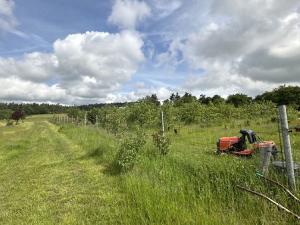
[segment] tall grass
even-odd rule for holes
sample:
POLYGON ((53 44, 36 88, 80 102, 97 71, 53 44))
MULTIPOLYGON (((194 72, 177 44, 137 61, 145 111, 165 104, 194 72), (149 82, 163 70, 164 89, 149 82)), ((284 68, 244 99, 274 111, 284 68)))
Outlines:
MULTIPOLYGON (((258 120, 250 123, 242 121, 231 122, 228 126, 208 127, 190 126, 181 128, 178 136, 171 133, 167 134, 172 143, 170 154, 166 156, 155 154, 155 148, 151 141, 150 134, 145 148, 133 170, 124 174, 110 173, 112 163, 115 155, 119 140, 99 129, 89 128, 78 128, 71 126, 63 127, 61 131, 88 152, 90 156, 100 164, 106 166, 106 172, 115 179, 118 184, 118 189, 124 198, 120 203, 121 224, 250 224, 276 224, 280 225, 297 223, 294 219, 263 200, 240 191, 235 186, 239 184, 263 192, 295 210, 300 210, 280 190, 268 185, 254 175, 259 167, 259 160, 258 156, 248 159, 239 158, 232 156, 218 156, 214 154, 216 139, 221 136, 238 135, 239 127, 252 128, 266 140, 273 140, 279 143, 276 124, 265 120, 258 120)), ((299 159, 300 154, 296 151, 300 148, 299 134, 292 134, 292 140, 295 156, 299 159)), ((271 170, 269 175, 274 179, 286 183, 284 176, 271 170)))

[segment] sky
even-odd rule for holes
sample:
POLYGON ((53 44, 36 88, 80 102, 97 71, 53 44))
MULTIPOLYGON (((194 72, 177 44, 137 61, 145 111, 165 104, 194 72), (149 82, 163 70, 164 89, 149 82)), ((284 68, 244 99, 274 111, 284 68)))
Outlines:
POLYGON ((184 93, 189 92, 197 96, 201 94, 212 96, 216 94, 226 97, 230 94, 241 93, 254 96, 282 85, 300 85, 300 0, 121 0, 53 0, 49 1, 31 0, 0 0, 0 102, 35 102, 58 103, 71 105, 133 101, 154 93, 162 100, 167 98, 174 92, 184 93))

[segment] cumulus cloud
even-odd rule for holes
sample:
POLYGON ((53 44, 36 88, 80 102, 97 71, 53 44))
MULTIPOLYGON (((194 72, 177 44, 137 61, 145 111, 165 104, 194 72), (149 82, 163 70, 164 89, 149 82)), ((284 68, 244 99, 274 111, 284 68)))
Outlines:
MULTIPOLYGON (((210 95, 219 94, 224 96, 236 92, 240 92, 255 95, 283 84, 300 84, 300 5, 299 0, 276 1, 272 0, 250 0, 246 2, 238 0, 192 0, 188 1, 178 0, 114 0, 112 10, 108 22, 117 26, 123 31, 119 33, 89 32, 69 35, 54 42, 52 52, 47 53, 35 52, 14 58, 0 58, 0 92, 1 100, 14 100, 19 99, 31 101, 49 101, 73 104, 135 100, 153 93, 158 93, 159 98, 167 98, 171 92, 177 91, 181 92, 190 91, 197 95, 202 93, 210 95), (170 81, 172 88, 166 84, 169 78, 156 78, 156 80, 165 80, 164 84, 155 84, 148 81, 154 78, 148 73, 149 67, 162 72, 162 77, 166 67, 176 74, 170 81), (129 87, 133 75, 137 73, 139 66, 148 59, 140 74, 146 74, 147 79, 139 79, 147 82, 131 88, 124 93, 122 88, 125 84, 129 87), (146 18, 150 18, 144 28, 145 35, 137 31, 146 18), (178 81, 174 81, 175 76, 181 76, 178 81), (178 83, 186 78, 184 84, 178 83), (146 52, 146 60, 143 51, 146 52), (183 74, 189 74, 183 78, 183 74)), ((12 0, 0 0, 0 31, 12 31, 16 25, 16 21, 13 15, 14 4, 12 0)))
POLYGON ((15 4, 13 0, 0 0, 0 32, 3 31, 11 31, 16 27, 17 23, 17 22, 13 14, 13 11, 15 4))
POLYGON ((56 102, 65 103, 67 98, 65 90, 61 89, 56 85, 49 85, 41 83, 36 83, 29 81, 25 81, 19 78, 14 77, 10 77, 4 78, 0 77, 0 91, 1 101, 23 101, 28 102, 32 101, 37 102, 56 102))
POLYGON ((234 92, 246 92, 252 95, 255 95, 265 90, 268 90, 280 84, 295 84, 300 83, 300 64, 298 63, 300 60, 300 16, 297 10, 299 2, 294 0, 280 1, 272 1, 268 0, 260 1, 253 0, 246 3, 244 2, 227 0, 223 1, 215 0, 211 6, 209 19, 206 26, 203 26, 198 32, 194 32, 186 39, 182 41, 183 45, 182 49, 185 60, 194 70, 202 69, 206 72, 197 78, 193 76, 187 80, 186 85, 193 90, 206 89, 210 86, 210 90, 216 89, 217 90, 223 89, 223 93, 230 89, 234 92))
POLYGON ((55 41, 53 45, 53 53, 46 54, 37 52, 24 55, 21 59, 9 58, 0 58, 0 77, 6 84, 11 81, 10 85, 0 87, 3 92, 11 94, 1 95, 2 100, 10 98, 11 100, 16 99, 39 100, 44 98, 38 97, 49 95, 50 100, 57 99, 57 94, 62 95, 59 102, 72 103, 104 101, 109 94, 119 89, 121 85, 127 82, 137 70, 140 63, 145 59, 142 50, 143 42, 138 33, 125 31, 117 34, 98 32, 88 32, 80 34, 73 34, 68 36, 64 39, 55 41), (41 94, 41 90, 44 90, 45 95, 41 94), (55 83, 55 85, 50 85, 50 83, 55 83), (17 97, 22 95, 22 99, 17 97), (16 94, 12 94, 16 90, 16 94))
POLYGON ((29 80, 35 82, 39 82, 46 81, 52 77, 55 73, 55 69, 58 63, 55 55, 36 52, 32 53, 26 54, 19 59, 9 58, 0 58, 0 77, 16 77, 20 78, 24 80, 29 80))
POLYGON ((108 20, 111 23, 118 26, 123 29, 135 29, 139 23, 143 21, 143 20, 151 15, 151 8, 144 1, 132 0, 116 0, 113 6, 112 12, 108 20))
POLYGON ((61 81, 60 85, 68 90, 70 94, 88 98, 89 97, 101 97, 107 93, 118 89, 120 85, 128 81, 137 70, 140 63, 145 59, 142 50, 143 42, 138 33, 124 31, 124 32, 113 34, 97 32, 88 32, 84 34, 78 34, 70 35, 62 40, 57 40, 54 44, 54 53, 58 61, 58 66, 57 73, 60 75, 61 81))

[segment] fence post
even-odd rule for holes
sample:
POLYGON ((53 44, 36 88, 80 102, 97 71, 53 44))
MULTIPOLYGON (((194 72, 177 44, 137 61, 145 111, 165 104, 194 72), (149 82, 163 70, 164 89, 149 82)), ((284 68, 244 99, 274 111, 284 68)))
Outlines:
POLYGON ((268 171, 271 159, 272 151, 272 144, 268 143, 262 143, 259 148, 261 160, 261 171, 264 176, 266 176, 268 175, 268 171))
POLYGON ((96 126, 98 129, 98 116, 96 114, 96 126))
POLYGON ((86 128, 87 122, 87 112, 85 112, 84 121, 84 125, 86 128))
POLYGON ((162 106, 163 106, 163 101, 160 102, 161 108, 160 106, 161 110, 161 128, 162 136, 164 136, 165 132, 164 118, 164 114, 162 106))
POLYGON ((286 107, 285 105, 281 105, 280 107, 279 105, 279 111, 281 123, 281 129, 283 141, 285 158, 286 162, 286 168, 288 177, 288 181, 289 187, 291 190, 295 190, 296 188, 295 176, 294 171, 294 164, 292 154, 290 139, 289 133, 288 120, 287 116, 286 107))

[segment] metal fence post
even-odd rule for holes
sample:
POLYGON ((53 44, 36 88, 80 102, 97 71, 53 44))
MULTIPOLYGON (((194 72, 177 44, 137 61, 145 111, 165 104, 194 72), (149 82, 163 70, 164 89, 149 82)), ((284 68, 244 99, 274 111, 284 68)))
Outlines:
POLYGON ((296 184, 294 170, 294 164, 292 154, 290 139, 289 133, 288 120, 287 116, 286 107, 285 105, 281 105, 280 107, 279 105, 279 111, 281 122, 281 129, 283 141, 285 158, 286 162, 286 167, 288 178, 289 189, 294 190, 296 189, 296 184))
POLYGON ((261 164, 261 171, 264 176, 266 176, 268 175, 268 171, 271 160, 272 150, 272 144, 268 143, 262 143, 259 149, 260 150, 261 164))

